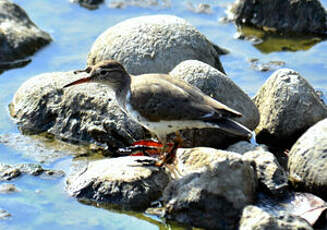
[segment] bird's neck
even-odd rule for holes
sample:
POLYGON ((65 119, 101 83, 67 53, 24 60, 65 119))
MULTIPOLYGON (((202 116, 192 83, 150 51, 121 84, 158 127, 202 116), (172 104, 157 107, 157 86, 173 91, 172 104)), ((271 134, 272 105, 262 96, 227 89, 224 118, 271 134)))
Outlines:
POLYGON ((115 91, 115 93, 117 101, 121 108, 125 110, 127 96, 130 95, 131 91, 131 75, 130 77, 127 73, 125 78, 123 82, 120 85, 115 91))

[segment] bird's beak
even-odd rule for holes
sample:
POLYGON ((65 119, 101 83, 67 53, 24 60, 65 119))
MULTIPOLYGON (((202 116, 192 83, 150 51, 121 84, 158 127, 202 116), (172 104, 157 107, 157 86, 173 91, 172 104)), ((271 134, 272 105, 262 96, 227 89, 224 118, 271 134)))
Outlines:
POLYGON ((89 77, 83 78, 75 81, 64 86, 62 87, 65 88, 75 85, 89 82, 91 81, 91 76, 89 77))

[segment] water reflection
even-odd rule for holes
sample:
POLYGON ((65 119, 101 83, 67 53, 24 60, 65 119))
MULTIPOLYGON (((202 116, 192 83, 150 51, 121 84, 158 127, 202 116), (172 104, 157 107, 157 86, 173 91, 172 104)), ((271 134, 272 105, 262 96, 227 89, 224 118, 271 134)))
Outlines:
POLYGON ((278 33, 266 32, 253 27, 245 26, 239 26, 236 38, 249 40, 253 42, 253 46, 263 53, 269 53, 283 51, 291 51, 293 52, 301 50, 308 50, 323 40, 323 38, 307 35, 299 35, 291 34, 287 35, 278 33))

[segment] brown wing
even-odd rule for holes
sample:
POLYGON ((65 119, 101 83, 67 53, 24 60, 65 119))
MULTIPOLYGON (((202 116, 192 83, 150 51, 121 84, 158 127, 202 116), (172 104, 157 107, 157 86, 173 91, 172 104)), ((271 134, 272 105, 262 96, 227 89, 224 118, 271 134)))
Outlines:
POLYGON ((168 120, 204 120, 208 121, 212 120, 216 120, 222 117, 231 117, 240 116, 241 114, 231 109, 225 105, 205 95, 198 89, 185 82, 171 78, 169 75, 157 74, 147 74, 133 77, 131 86, 133 94, 132 95, 133 99, 132 104, 133 108, 138 110, 142 116, 151 121, 168 120))

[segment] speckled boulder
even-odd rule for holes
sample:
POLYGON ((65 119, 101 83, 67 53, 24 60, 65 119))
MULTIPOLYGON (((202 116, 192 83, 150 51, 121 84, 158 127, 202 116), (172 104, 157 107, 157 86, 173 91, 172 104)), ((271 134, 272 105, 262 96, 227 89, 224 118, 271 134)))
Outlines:
POLYGON ((18 61, 18 59, 22 59, 32 54, 39 49, 44 46, 50 43, 51 39, 50 35, 43 31, 38 28, 30 19, 26 13, 22 8, 8 0, 1 0, 0 3, 0 69, 7 67, 8 68, 17 66, 27 61, 18 61))
POLYGON ((249 205, 243 211, 239 229, 242 230, 285 230, 285 229, 290 230, 313 230, 309 223, 300 217, 290 215, 286 214, 276 217, 272 215, 260 208, 255 206, 249 205))
POLYGON ((312 127, 300 137, 290 150, 289 155, 288 166, 289 174, 289 178, 291 182, 295 187, 305 190, 323 197, 327 199, 327 129, 327 119, 324 119, 312 127))
POLYGON ((58 138, 72 142, 89 144, 92 143, 111 148, 117 148, 123 146, 129 145, 136 139, 140 139, 144 137, 144 133, 143 128, 121 111, 112 92, 106 87, 99 84, 87 84, 63 89, 62 87, 70 82, 83 77, 83 73, 75 75, 71 72, 56 73, 48 73, 39 75, 32 78, 27 81, 17 90, 10 107, 11 114, 17 121, 21 130, 25 133, 35 134, 43 132, 47 132, 53 134, 58 138))
POLYGON ((153 15, 151 16, 145 16, 129 19, 109 28, 98 37, 92 46, 88 56, 87 65, 93 65, 105 59, 115 59, 124 65, 129 73, 136 75, 146 73, 167 73, 183 60, 194 59, 202 61, 218 69, 223 72, 224 71, 219 59, 219 55, 221 51, 217 46, 213 44, 193 26, 181 18, 170 15, 153 15))
POLYGON ((270 152, 269 152, 267 147, 263 145, 256 146, 244 141, 242 141, 228 147, 226 151, 233 151, 242 154, 244 158, 248 160, 249 162, 253 162, 253 166, 255 167, 258 180, 259 184, 265 191, 270 193, 274 195, 284 195, 288 190, 288 176, 285 170, 281 166, 274 155, 270 152))
MULTIPOLYGON (((257 108, 248 95, 233 82, 232 79, 209 65, 200 61, 194 60, 186 60, 177 65, 169 74, 173 77, 181 79, 195 86, 205 93, 213 98, 242 113, 243 117, 234 119, 252 130, 259 124, 259 113, 257 108)), ((189 144, 183 143, 187 146, 203 146, 218 147, 216 146, 224 147, 237 140, 237 138, 224 134, 215 129, 203 129, 199 130, 193 130, 182 133, 188 140, 193 142, 189 144)))
POLYGON ((319 0, 262 0, 258 1, 248 0, 236 0, 230 10, 230 19, 235 21, 238 24, 252 25, 265 30, 274 31, 306 33, 313 33, 323 35, 327 34, 327 19, 326 12, 319 0))
POLYGON ((207 229, 234 229, 238 224, 239 218, 242 210, 245 206, 254 202, 257 182, 254 170, 248 161, 243 160, 241 155, 235 153, 209 148, 200 147, 189 149, 178 149, 175 162, 177 171, 182 177, 176 180, 170 182, 164 192, 163 197, 165 212, 165 217, 180 222, 207 229))
POLYGON ((120 157, 118 158, 104 159, 90 162, 86 168, 69 177, 66 182, 67 186, 67 190, 69 194, 80 199, 89 199, 97 202, 121 205, 123 208, 139 210, 147 208, 151 202, 159 198, 163 190, 169 181, 169 177, 165 172, 164 168, 155 167, 148 166, 144 168, 142 161, 148 160, 153 161, 153 158, 145 157, 120 157))
POLYGON ((327 117, 327 107, 320 99, 311 85, 298 73, 290 69, 280 69, 273 73, 259 90, 253 100, 259 110, 260 116, 260 122, 256 130, 258 143, 275 144, 279 146, 292 144, 300 135, 317 122, 327 117))

